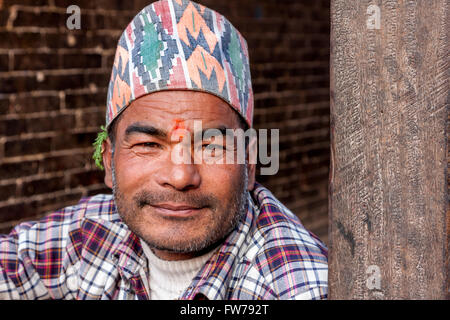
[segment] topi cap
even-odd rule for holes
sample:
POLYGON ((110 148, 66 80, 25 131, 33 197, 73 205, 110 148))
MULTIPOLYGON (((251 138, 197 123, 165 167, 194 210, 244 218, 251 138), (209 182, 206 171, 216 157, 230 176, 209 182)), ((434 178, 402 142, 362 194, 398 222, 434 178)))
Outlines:
POLYGON ((148 5, 136 15, 123 32, 118 42, 108 90, 106 120, 106 129, 113 120, 136 99, 150 93, 165 90, 185 89, 210 93, 222 99, 238 112, 251 128, 254 106, 247 43, 237 29, 222 15, 195 2, 184 0, 162 0, 148 5))

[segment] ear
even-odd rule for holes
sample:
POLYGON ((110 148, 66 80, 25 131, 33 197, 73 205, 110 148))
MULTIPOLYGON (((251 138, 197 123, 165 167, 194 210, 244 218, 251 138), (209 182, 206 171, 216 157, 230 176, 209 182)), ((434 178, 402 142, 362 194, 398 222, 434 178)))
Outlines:
POLYGON ((247 148, 247 163, 248 183, 247 190, 251 192, 254 188, 255 182, 257 155, 257 140, 255 136, 251 136, 250 139, 249 144, 247 148))
POLYGON ((247 168, 248 172, 248 184, 247 189, 248 191, 252 191, 254 189, 255 181, 256 164, 248 164, 247 168))
POLYGON ((103 160, 103 164, 105 171, 105 176, 104 181, 106 185, 107 186, 112 189, 113 187, 112 180, 113 182, 112 175, 112 144, 109 138, 103 142, 102 148, 103 150, 102 154, 103 160))

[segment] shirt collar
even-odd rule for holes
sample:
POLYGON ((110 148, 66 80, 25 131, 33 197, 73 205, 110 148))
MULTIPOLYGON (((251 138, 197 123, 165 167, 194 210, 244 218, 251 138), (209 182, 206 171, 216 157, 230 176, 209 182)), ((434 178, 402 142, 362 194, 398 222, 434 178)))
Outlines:
POLYGON ((246 246, 246 240, 247 236, 258 215, 259 211, 255 205, 249 192, 248 197, 249 205, 246 213, 240 221, 236 228, 232 231, 220 248, 207 262, 181 297, 181 299, 194 299, 202 295, 211 300, 224 300, 232 277, 232 272, 234 268, 243 258, 246 246))
POLYGON ((127 228, 126 234, 122 239, 112 251, 112 256, 113 260, 117 266, 121 275, 126 279, 130 279, 138 273, 140 268, 146 267, 145 259, 139 237, 127 228))

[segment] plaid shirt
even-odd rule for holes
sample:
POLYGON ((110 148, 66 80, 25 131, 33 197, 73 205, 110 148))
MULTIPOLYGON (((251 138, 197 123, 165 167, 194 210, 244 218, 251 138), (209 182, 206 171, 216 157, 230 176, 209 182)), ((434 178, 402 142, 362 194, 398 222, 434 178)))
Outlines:
MULTIPOLYGON (((118 216, 112 195, 98 195, 80 200, 78 204, 53 213, 38 222, 28 222, 17 225, 9 235, 0 235, 0 299, 148 299, 146 284, 148 272, 147 261, 138 238, 118 216)), ((265 188, 258 184, 249 197, 251 205, 238 227, 229 235, 224 243, 202 268, 179 299, 205 298, 210 299, 321 299, 327 297, 327 249, 319 239, 304 228, 298 219, 265 188)))

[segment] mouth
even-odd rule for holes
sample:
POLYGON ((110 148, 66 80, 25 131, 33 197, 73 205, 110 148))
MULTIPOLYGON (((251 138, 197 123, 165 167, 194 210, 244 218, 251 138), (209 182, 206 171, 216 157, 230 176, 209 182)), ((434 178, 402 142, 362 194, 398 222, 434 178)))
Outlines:
POLYGON ((190 205, 186 204, 168 203, 159 203, 161 204, 156 204, 150 205, 154 210, 161 215, 165 216, 174 217, 187 218, 196 214, 200 212, 204 207, 197 207, 190 205))

